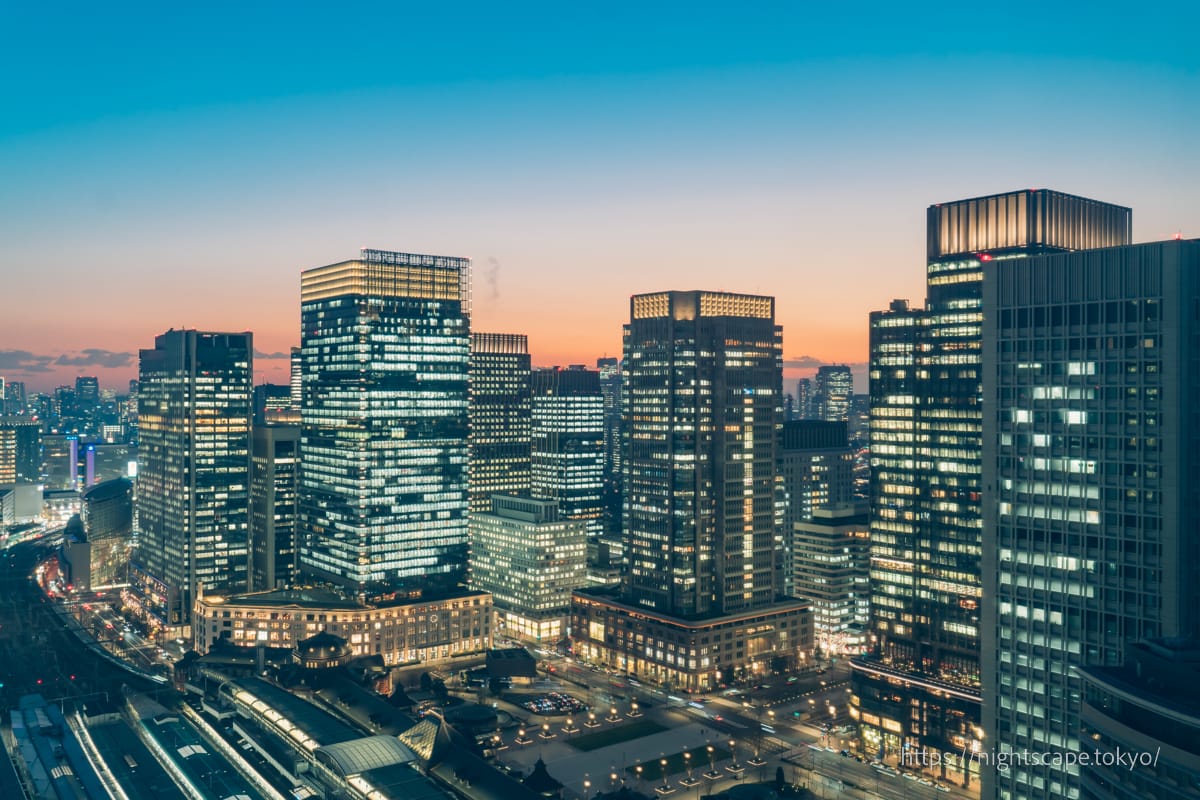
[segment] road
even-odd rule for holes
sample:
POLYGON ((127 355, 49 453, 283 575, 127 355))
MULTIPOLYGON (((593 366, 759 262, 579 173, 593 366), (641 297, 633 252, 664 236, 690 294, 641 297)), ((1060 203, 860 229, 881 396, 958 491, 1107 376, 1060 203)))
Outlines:
POLYGON ((891 800, 977 800, 978 793, 950 783, 939 790, 929 776, 925 785, 914 775, 906 778, 894 770, 884 772, 841 752, 850 749, 855 735, 849 713, 849 665, 839 663, 817 672, 771 678, 757 686, 725 690, 707 697, 670 695, 659 689, 578 662, 569 657, 543 651, 539 655, 549 676, 559 677, 583 689, 586 702, 599 709, 615 705, 625 712, 633 701, 656 706, 680 724, 701 722, 705 729, 738 742, 743 754, 756 752, 768 763, 764 770, 772 775, 781 755, 789 755, 785 762, 820 796, 834 797, 840 791, 856 787, 866 793, 891 800))

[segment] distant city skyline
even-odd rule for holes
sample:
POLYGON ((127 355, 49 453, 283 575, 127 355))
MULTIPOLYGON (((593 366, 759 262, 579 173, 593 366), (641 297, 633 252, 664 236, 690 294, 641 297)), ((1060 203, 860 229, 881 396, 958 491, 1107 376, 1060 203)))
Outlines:
POLYGON ((859 6, 847 11, 769 3, 747 11, 722 5, 472 8, 358 7, 328 14, 280 13, 267 4, 230 13, 134 5, 118 10, 82 9, 64 19, 32 5, 11 9, 0 66, 23 79, 10 87, 0 130, 0 295, 0 374, 42 391, 85 374, 119 389, 136 370, 136 352, 168 327, 255 332, 257 380, 287 383, 287 350, 299 342, 297 274, 306 265, 335 262, 357 247, 467 255, 475 262, 473 330, 527 333, 534 366, 565 365, 618 355, 630 296, 652 291, 721 290, 774 296, 790 364, 856 364, 861 392, 870 311, 923 296, 923 210, 935 202, 1043 186, 1133 207, 1135 242, 1200 236, 1200 147, 1200 56, 1186 38, 1200 11, 1181 5, 1168 13, 1067 4, 1045 7, 859 6))

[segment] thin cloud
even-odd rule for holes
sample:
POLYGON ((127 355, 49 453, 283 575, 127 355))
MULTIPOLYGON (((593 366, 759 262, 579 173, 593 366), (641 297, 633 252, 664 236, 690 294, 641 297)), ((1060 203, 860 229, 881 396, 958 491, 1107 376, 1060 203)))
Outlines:
POLYGON ((133 364, 133 354, 125 352, 119 352, 95 348, 87 348, 73 355, 63 354, 53 361, 56 365, 65 366, 115 368, 125 367, 133 364))
POLYGON ((868 362, 825 361, 812 356, 805 355, 797 358, 785 359, 783 365, 785 369, 809 369, 818 368, 822 366, 848 366, 853 369, 859 369, 867 367, 868 362))
POLYGON ((783 363, 784 368, 791 369, 799 369, 819 367, 831 363, 811 356, 805 355, 797 358, 785 359, 783 363))
POLYGON ((278 351, 270 353, 257 350, 254 351, 254 358, 262 360, 271 360, 290 359, 290 353, 287 353, 278 351))
POLYGON ((24 373, 44 373, 52 371, 50 365, 53 359, 48 356, 40 355, 24 350, 0 349, 0 370, 24 373))

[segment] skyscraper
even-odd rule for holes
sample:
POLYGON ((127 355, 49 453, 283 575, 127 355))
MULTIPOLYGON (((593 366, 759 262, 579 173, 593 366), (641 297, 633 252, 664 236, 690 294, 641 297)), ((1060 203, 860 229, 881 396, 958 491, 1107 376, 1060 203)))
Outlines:
POLYGON ((774 324, 774 298, 710 292, 668 292, 633 297, 631 322, 625 333, 625 353, 629 447, 626 456, 626 532, 630 548, 630 569, 626 584, 627 599, 638 605, 681 617, 729 613, 772 604, 776 591, 773 563, 776 453, 782 394, 782 330, 774 324))
POLYGON ((469 422, 469 463, 470 512, 491 511, 491 495, 498 493, 529 493, 531 484, 531 363, 526 335, 518 334, 471 333, 469 422))
POLYGON ((133 485, 127 478, 117 478, 97 484, 84 493, 81 499, 81 519, 90 548, 90 587, 109 586, 126 581, 133 536, 133 485))
POLYGON ((603 506, 604 422, 602 397, 598 372, 577 365, 566 368, 545 368, 534 370, 532 376, 532 496, 558 501, 563 518, 585 522, 589 537, 599 536, 603 531, 603 506))
POLYGON ((850 367, 845 365, 827 365, 819 367, 815 381, 815 398, 817 405, 817 418, 827 421, 848 421, 851 398, 853 394, 853 376, 850 367))
MULTIPOLYGON (((1167 701, 1175 716, 1147 729, 1149 709, 1161 715, 1169 710, 1153 703, 1139 712, 1145 689, 1164 691, 1167 675, 1140 688, 1122 680, 1120 669, 1134 642, 1159 638, 1196 648, 1200 631, 1200 517, 1195 488, 1200 481, 1200 422, 1195 409, 1200 390, 1200 240, 1160 242, 1002 262, 993 266, 984 277, 984 597, 983 637, 984 727, 990 746, 1008 753, 1093 750, 1103 736, 1130 737, 1135 730, 1184 740, 1186 694, 1167 701)), ((1005 770, 984 769, 984 796, 1004 799, 1134 796, 1108 782, 1103 771, 1073 763, 1035 763, 1013 759, 1005 770)), ((1157 758, 1135 779, 1122 768, 1121 783, 1143 783, 1153 797, 1173 796, 1157 758)))
POLYGON ((299 408, 293 405, 291 386, 264 383, 254 386, 253 405, 253 425, 258 426, 277 424, 299 424, 299 408))
POLYGON ((794 523, 812 520, 814 510, 829 505, 844 505, 853 502, 853 462, 847 437, 847 425, 843 422, 829 422, 813 420, 802 420, 786 423, 782 426, 779 455, 779 472, 788 498, 783 523, 789 531, 794 523))
POLYGON ((100 394, 98 378, 94 376, 81 376, 76 378, 75 385, 75 401, 77 412, 82 415, 89 415, 95 412, 100 402, 100 394))
POLYGON ((292 587, 297 571, 296 515, 297 511, 297 493, 300 465, 300 426, 296 424, 255 424, 252 433, 250 460, 250 510, 249 523, 250 557, 249 590, 257 591, 292 587))
POLYGON ((811 378, 798 379, 795 402, 795 418, 799 420, 818 419, 819 416, 815 408, 815 390, 811 378))
POLYGON ((982 455, 981 359, 982 283, 985 272, 1001 262, 1044 253, 1128 243, 1130 232, 1130 209, 1047 190, 1025 190, 931 206, 927 213, 927 306, 917 310, 898 300, 887 310, 870 315, 871 584, 872 652, 852 662, 853 711, 859 718, 865 752, 887 758, 910 752, 937 753, 943 777, 967 784, 977 773, 977 762, 963 763, 962 755, 980 742, 981 461, 982 455))
POLYGON ((604 434, 604 490, 605 532, 610 539, 619 539, 621 532, 621 480, 622 380, 620 360, 614 357, 603 357, 596 360, 603 404, 604 434))
POLYGON ((18 381, 6 381, 4 389, 4 403, 0 413, 12 415, 21 415, 27 412, 26 388, 24 382, 18 381))
POLYGON ((289 353, 289 384, 292 406, 298 412, 302 403, 302 351, 300 347, 291 347, 289 353))
POLYGON ((41 426, 37 421, 25 416, 0 416, 0 485, 20 483, 37 483, 40 477, 41 465, 41 426))
POLYGON ((793 585, 794 526, 798 523, 812 521, 814 510, 831 505, 844 505, 853 502, 853 461, 847 438, 847 425, 843 422, 828 422, 817 420, 796 420, 782 424, 778 457, 778 471, 781 513, 778 564, 780 572, 779 591, 786 596, 802 596, 793 585))
POLYGON ((45 487, 49 490, 76 490, 79 485, 79 436, 75 434, 50 434, 42 437, 42 475, 45 480, 45 487))
POLYGON ((302 418, 301 448, 303 459, 299 497, 302 571, 359 595, 419 591, 455 586, 464 576, 467 559, 467 473, 469 328, 469 259, 374 250, 363 250, 359 258, 304 271, 301 278, 302 418))
POLYGON ((626 431, 623 457, 625 525, 629 568, 619 597, 585 590, 576 593, 574 623, 577 653, 622 670, 690 688, 709 687, 734 674, 749 674, 792 661, 811 640, 810 620, 803 602, 779 602, 776 560, 776 463, 782 400, 782 330, 774 324, 774 298, 717 292, 692 291, 635 295, 631 300, 631 321, 625 329, 623 368, 626 431))
POLYGON ((161 624, 173 629, 188 625, 192 602, 200 591, 243 591, 246 585, 248 518, 248 482, 252 387, 253 342, 251 333, 220 333, 191 330, 171 330, 155 338, 155 348, 140 350, 139 385, 140 444, 138 452, 137 501, 140 536, 132 578, 141 590, 143 608, 161 624))

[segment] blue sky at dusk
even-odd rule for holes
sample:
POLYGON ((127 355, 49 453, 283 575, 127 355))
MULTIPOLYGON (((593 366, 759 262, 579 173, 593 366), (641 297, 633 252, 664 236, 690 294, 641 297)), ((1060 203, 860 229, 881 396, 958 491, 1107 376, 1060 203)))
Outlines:
MULTIPOLYGON (((1193 40, 1200 16, 1194 5, 1028 4, 857 5, 845 11, 799 4, 459 4, 440 6, 209 3, 181 9, 160 4, 12 6, 3 10, 0 38, 5 100, 0 116, 0 374, 44 389, 87 373, 114 387, 135 373, 137 351, 169 326, 254 331, 259 350, 275 354, 298 342, 298 271, 354 256, 360 246, 471 256, 475 261, 475 329, 530 333, 535 364, 578 363, 618 352, 630 293, 671 288, 719 288, 776 295, 787 358, 798 363, 865 361, 867 313, 898 297, 923 297, 924 208, 931 203, 1031 186, 1053 188, 1132 206, 1136 241, 1200 234, 1200 56, 1193 40)), ((284 361, 261 358, 261 377, 282 379, 284 361)))

